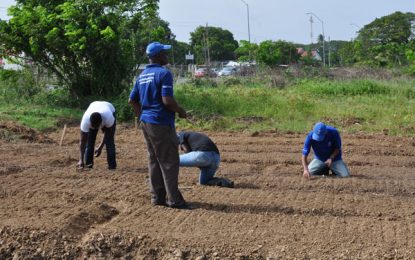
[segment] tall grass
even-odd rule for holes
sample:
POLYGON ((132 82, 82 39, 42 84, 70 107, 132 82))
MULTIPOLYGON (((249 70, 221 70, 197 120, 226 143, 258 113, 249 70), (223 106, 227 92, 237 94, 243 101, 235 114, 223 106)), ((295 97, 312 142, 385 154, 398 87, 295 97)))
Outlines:
MULTIPOLYGON (((309 130, 315 122, 322 121, 349 132, 380 132, 395 135, 415 135, 415 79, 396 76, 395 80, 385 76, 375 79, 349 77, 349 79, 331 80, 326 77, 296 77, 296 72, 279 71, 275 74, 269 73, 251 77, 229 78, 217 80, 198 80, 175 86, 175 97, 185 109, 189 110, 195 124, 185 120, 177 119, 178 128, 208 129, 213 130, 247 130, 251 131, 264 130, 273 130, 303 132, 309 130)), ((69 92, 63 88, 47 91, 37 88, 32 88, 29 80, 24 80, 27 75, 19 72, 1 72, 0 77, 0 120, 16 120, 28 126, 43 130, 52 129, 62 122, 80 122, 83 110, 74 107, 86 108, 90 101, 102 99, 99 97, 87 97, 83 100, 70 98, 69 92)), ((126 90, 110 101, 116 106, 118 121, 131 121, 133 113, 127 102, 130 91, 126 90)))
POLYGON ((226 87, 222 85, 213 88, 205 87, 196 88, 188 85, 176 87, 176 97, 186 109, 191 110, 198 122, 197 126, 192 126, 183 120, 178 123, 180 127, 193 127, 205 129, 232 130, 248 129, 253 131, 275 129, 285 131, 307 131, 316 121, 323 121, 350 132, 362 131, 369 132, 381 132, 396 135, 411 135, 415 133, 415 81, 403 81, 397 82, 387 81, 365 80, 332 81, 304 80, 284 89, 271 88, 259 85, 247 88, 241 85, 226 87))

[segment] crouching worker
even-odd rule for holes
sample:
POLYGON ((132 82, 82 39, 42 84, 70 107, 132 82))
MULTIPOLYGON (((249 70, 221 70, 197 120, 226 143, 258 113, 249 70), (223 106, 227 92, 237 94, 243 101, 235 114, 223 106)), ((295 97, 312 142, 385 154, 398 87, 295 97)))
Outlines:
POLYGON ((115 109, 111 103, 103 101, 95 101, 90 104, 83 116, 80 127, 80 145, 79 143, 80 156, 77 168, 82 169, 85 165, 88 169, 93 167, 93 156, 97 157, 101 154, 104 143, 106 146, 108 169, 116 169, 116 154, 114 138, 116 126, 115 109), (103 133, 102 141, 96 149, 94 148, 97 134, 99 129, 102 129, 103 133))
POLYGON ((216 145, 209 137, 202 133, 186 131, 178 132, 179 144, 180 149, 185 153, 180 155, 180 167, 197 167, 200 169, 199 182, 202 185, 227 187, 234 188, 234 182, 224 178, 218 178, 214 177, 217 170, 218 170, 221 159, 219 151, 216 145))
POLYGON ((308 179, 312 175, 328 175, 330 169, 337 177, 349 177, 350 175, 348 168, 342 159, 342 151, 340 134, 336 128, 329 126, 319 122, 314 125, 313 130, 306 137, 302 154, 302 164, 304 169, 303 176, 308 179), (310 152, 310 148, 312 148, 314 152, 314 158, 308 166, 307 157, 310 152))

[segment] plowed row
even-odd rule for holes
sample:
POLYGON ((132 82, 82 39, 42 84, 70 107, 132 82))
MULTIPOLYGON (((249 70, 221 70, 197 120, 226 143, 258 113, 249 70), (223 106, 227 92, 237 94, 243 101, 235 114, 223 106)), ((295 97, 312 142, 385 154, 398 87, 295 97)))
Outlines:
POLYGON ((372 258, 415 258, 415 142, 413 138, 391 137, 380 135, 343 135, 344 157, 354 177, 347 179, 338 179, 331 177, 318 178, 310 181, 301 178, 302 169, 300 159, 304 134, 261 133, 254 136, 247 133, 207 133, 217 144, 222 154, 221 171, 217 174, 235 180, 235 189, 197 186, 198 174, 196 169, 182 168, 180 176, 180 187, 186 199, 195 206, 194 210, 180 210, 150 206, 148 189, 146 150, 142 134, 130 126, 119 126, 116 137, 118 168, 115 172, 106 170, 105 151, 92 171, 76 171, 78 134, 78 128, 69 128, 62 147, 58 147, 61 132, 51 133, 46 137, 49 141, 0 139, 0 259, 19 257, 97 257, 114 258, 118 257, 156 259, 250 258, 254 259, 277 258, 372 258))

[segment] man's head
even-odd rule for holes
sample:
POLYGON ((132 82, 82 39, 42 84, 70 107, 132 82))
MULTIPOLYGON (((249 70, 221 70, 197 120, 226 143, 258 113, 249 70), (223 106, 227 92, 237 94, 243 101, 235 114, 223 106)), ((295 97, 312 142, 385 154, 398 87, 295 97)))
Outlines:
POLYGON ((321 122, 319 122, 315 124, 313 130, 312 139, 319 142, 324 140, 325 137, 327 132, 327 128, 325 124, 321 122))
POLYGON ((93 113, 92 113, 90 117, 91 127, 94 129, 96 129, 100 127, 102 120, 102 118, 100 114, 101 113, 95 112, 93 113))
POLYGON ((155 63, 159 64, 162 66, 168 64, 168 57, 166 53, 167 50, 171 49, 171 45, 165 45, 158 42, 153 42, 148 45, 146 49, 146 53, 150 60, 150 63, 154 64, 155 63))

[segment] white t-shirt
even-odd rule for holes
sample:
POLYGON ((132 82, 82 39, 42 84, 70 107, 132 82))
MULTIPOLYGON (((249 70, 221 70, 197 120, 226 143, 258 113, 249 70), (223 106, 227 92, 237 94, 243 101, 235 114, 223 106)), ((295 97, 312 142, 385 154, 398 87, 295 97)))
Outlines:
POLYGON ((80 128, 82 132, 88 133, 90 128, 91 128, 91 123, 90 118, 91 114, 96 112, 100 113, 100 114, 102 118, 102 122, 99 128, 107 127, 107 128, 111 127, 114 123, 115 119, 113 114, 115 110, 114 106, 110 103, 105 101, 93 101, 89 106, 85 112, 82 118, 81 125, 80 123, 80 128))

